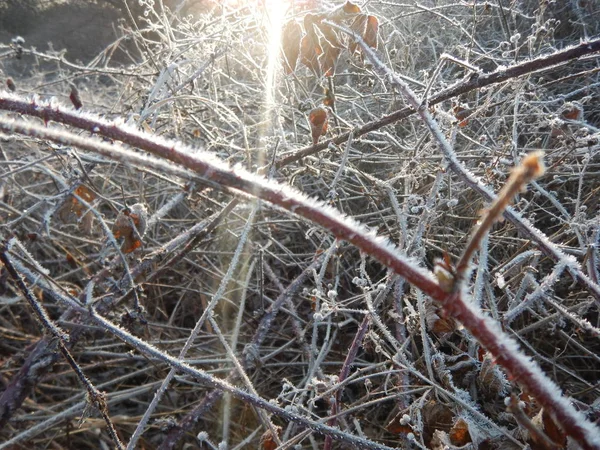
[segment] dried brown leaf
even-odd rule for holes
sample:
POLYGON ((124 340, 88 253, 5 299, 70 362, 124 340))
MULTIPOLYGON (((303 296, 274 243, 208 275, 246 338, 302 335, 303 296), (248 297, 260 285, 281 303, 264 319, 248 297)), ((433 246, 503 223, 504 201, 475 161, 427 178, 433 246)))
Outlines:
MULTIPOLYGON (((275 450, 278 446, 276 441, 271 430, 265 431, 261 437, 260 442, 260 448, 263 450, 275 450)), ((281 432, 281 427, 275 426, 275 432, 279 435, 281 432)))
MULTIPOLYGON (((372 15, 360 14, 354 20, 350 27, 354 32, 360 35, 366 44, 372 48, 376 49, 378 44, 378 38, 379 21, 377 17, 372 15)), ((354 54, 358 48, 358 44, 352 40, 349 41, 348 48, 350 54, 354 54)))
POLYGON ((469 430, 468 424, 461 418, 459 418, 452 427, 449 432, 449 436, 450 440, 453 445, 462 447, 468 443, 472 442, 472 439, 469 430))
POLYGON ((567 437, 565 433, 556 423, 552 416, 548 413, 546 409, 542 409, 542 420, 543 428, 544 432, 549 439, 555 443, 561 448, 565 448, 567 444, 567 437))
POLYGON ((459 105, 457 105, 453 107, 453 113, 456 119, 459 121, 458 124, 459 127, 464 127, 468 125, 469 121, 469 116, 471 115, 472 111, 463 107, 459 105))
POLYGON ((84 185, 80 184, 74 191, 75 195, 71 195, 59 209, 57 213, 61 221, 65 223, 71 222, 73 218, 77 218, 79 222, 79 226, 82 231, 87 234, 91 234, 94 217, 92 212, 87 210, 87 208, 77 199, 76 195, 87 203, 93 202, 96 198, 96 194, 84 185))
POLYGON ((311 70, 315 75, 320 76, 320 69, 319 56, 323 54, 323 50, 319 43, 315 33, 314 32, 303 35, 300 45, 300 61, 311 70))
MULTIPOLYGON (((355 18, 350 27, 350 29, 361 36, 363 35, 366 26, 367 16, 362 13, 355 18)), ((351 55, 355 53, 358 48, 358 44, 351 38, 348 44, 348 50, 351 55)))
POLYGON ((346 1, 342 8, 345 14, 358 14, 362 11, 361 10, 360 6, 350 1, 346 1))
POLYGON ((314 23, 313 28, 317 31, 317 35, 323 52, 319 57, 320 66, 323 74, 328 77, 334 75, 337 61, 342 49, 342 45, 338 34, 329 26, 322 23, 314 23))
POLYGON ((561 114, 562 118, 569 120, 583 120, 583 108, 580 104, 574 103, 569 103, 564 105, 562 109, 561 114))
POLYGON ((386 426, 386 430, 391 433, 396 434, 403 434, 405 435, 409 433, 413 433, 413 428, 407 420, 405 420, 405 415, 400 411, 386 426))
POLYGON ((362 35, 363 39, 367 45, 374 49, 377 49, 378 40, 377 37, 378 37, 379 21, 376 16, 368 15, 366 21, 365 28, 362 35))
POLYGON ((331 108, 334 109, 335 105, 335 95, 331 89, 325 87, 324 92, 324 97, 322 100, 323 105, 331 108))
POLYGON ((502 373, 496 365, 491 354, 486 354, 482 362, 481 368, 476 381, 478 387, 483 397, 488 400, 493 400, 498 398, 505 390, 505 381, 502 373))
POLYGON ((453 415, 452 411, 449 407, 438 401, 435 400, 431 400, 425 404, 422 411, 423 425, 423 437, 425 445, 429 447, 435 431, 437 430, 447 432, 450 430, 453 424, 453 415))
POLYGON ((70 95, 69 97, 73 105, 77 110, 81 109, 83 105, 80 97, 78 89, 73 85, 71 85, 71 90, 70 95))
POLYGON ((328 126, 328 114, 326 109, 322 107, 317 107, 310 111, 309 116, 309 121, 311 129, 312 141, 315 146, 318 142, 320 137, 326 133, 328 126))
POLYGON ((289 74, 295 71, 297 65, 297 61, 300 53, 300 42, 302 38, 302 29, 299 23, 295 21, 289 21, 284 27, 282 33, 282 48, 284 57, 284 61, 283 61, 285 73, 289 74))
POLYGON ((143 245, 142 239, 145 233, 147 225, 147 212, 145 207, 140 204, 136 204, 131 207, 123 209, 116 218, 112 230, 113 234, 116 239, 123 238, 123 243, 121 249, 124 253, 130 253, 139 248, 143 245))

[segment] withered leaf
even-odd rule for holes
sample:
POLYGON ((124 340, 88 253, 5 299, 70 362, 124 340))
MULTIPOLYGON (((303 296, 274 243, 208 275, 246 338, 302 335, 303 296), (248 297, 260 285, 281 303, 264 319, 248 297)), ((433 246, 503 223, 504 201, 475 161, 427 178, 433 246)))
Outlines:
POLYGON ((463 107, 459 105, 457 105, 453 107, 453 113, 456 119, 459 121, 458 124, 459 127, 464 127, 468 125, 469 121, 469 116, 471 115, 472 111, 463 107))
MULTIPOLYGON (((260 442, 261 449, 266 450, 275 450, 278 446, 273 434, 270 429, 265 431, 261 437, 260 442)), ((281 432, 281 426, 274 426, 275 430, 274 431, 279 435, 281 432)))
POLYGON ((80 230, 84 233, 88 235, 92 233, 92 229, 94 221, 94 216, 92 212, 88 211, 87 213, 80 218, 78 225, 80 230))
POLYGON ((305 31, 309 34, 314 32, 314 30, 313 25, 317 25, 321 23, 321 21, 327 16, 320 14, 308 13, 304 16, 303 21, 305 31))
POLYGON ((468 424, 461 418, 459 418, 452 427, 449 432, 449 437, 452 444, 460 447, 464 446, 468 443, 472 442, 471 436, 469 432, 468 424))
POLYGON ((333 76, 335 73, 335 68, 341 49, 337 47, 332 46, 327 40, 322 43, 323 52, 319 59, 321 70, 324 76, 329 77, 333 76))
POLYGON ((437 334, 442 335, 456 331, 458 325, 455 319, 451 317, 446 317, 436 305, 429 301, 425 305, 425 319, 428 329, 437 334))
POLYGON ((75 194, 81 198, 88 203, 93 201, 96 197, 96 194, 84 185, 82 184, 75 189, 75 194))
POLYGON ((337 23, 342 24, 346 20, 356 15, 361 13, 361 7, 351 1, 346 1, 344 4, 336 7, 328 13, 328 19, 337 23))
POLYGON ((75 85, 71 85, 71 90, 70 95, 69 97, 73 105, 77 110, 81 109, 83 105, 80 97, 79 92, 75 85))
POLYGON ((141 204, 136 204, 131 207, 123 209, 118 215, 114 222, 112 231, 115 239, 123 238, 123 244, 120 250, 125 253, 130 253, 139 248, 143 245, 142 239, 145 233, 147 225, 147 212, 145 207, 141 204))
POLYGON ((367 18, 365 28, 363 34, 363 39, 367 45, 374 49, 377 49, 378 40, 377 40, 379 25, 379 21, 376 16, 368 15, 367 18))
POLYGON ((300 61, 311 70, 315 75, 320 76, 320 69, 319 56, 323 54, 323 50, 317 39, 316 33, 312 32, 304 35, 301 40, 300 47, 300 61))
POLYGON ((569 120, 582 120, 583 116, 583 110, 582 106, 574 103, 569 103, 564 106, 561 112, 562 118, 569 120))
POLYGON ((96 194, 84 185, 82 183, 73 191, 75 195, 70 195, 59 209, 58 212, 58 217, 65 223, 69 223, 75 217, 78 219, 80 228, 84 233, 89 234, 91 231, 94 217, 92 212, 87 210, 87 207, 82 204, 77 198, 77 196, 87 203, 93 202, 96 198, 96 194))
POLYGON ((542 409, 542 419, 543 429, 546 435, 555 443, 561 448, 565 448, 567 444, 567 436, 563 430, 558 427, 556 423, 546 409, 542 409))
POLYGON ((282 33, 282 48, 284 57, 284 61, 283 61, 285 73, 289 74, 295 71, 299 54, 300 54, 300 43, 302 36, 302 30, 300 24, 295 21, 289 21, 284 27, 282 33))
POLYGON ((481 369, 476 380, 477 385, 483 398, 490 400, 497 399, 503 392, 505 388, 504 384, 505 382, 502 372, 499 370, 490 354, 486 354, 482 362, 481 369))
POLYGON ((331 89, 325 87, 324 92, 324 97, 322 100, 323 105, 331 108, 334 109, 335 105, 335 95, 331 89))
POLYGON ((300 48, 300 61, 304 64, 317 76, 321 76, 319 57, 324 53, 317 30, 319 25, 325 16, 311 13, 305 15, 303 20, 305 33, 301 41, 300 48))
POLYGON ((347 14, 357 14, 361 12, 361 7, 356 4, 348 0, 343 6, 343 11, 347 14))
MULTIPOLYGON (((363 14, 359 14, 355 19, 351 25, 351 29, 362 37, 366 44, 372 48, 376 49, 378 44, 377 35, 378 35, 379 21, 376 16, 363 14)), ((359 47, 357 43, 352 40, 349 41, 348 48, 350 54, 354 54, 359 47)))
MULTIPOLYGON (((355 18, 350 27, 350 29, 361 36, 363 35, 365 28, 366 24, 367 16, 362 13, 355 18)), ((351 55, 355 53, 359 46, 353 39, 350 39, 348 46, 348 50, 351 55)))
POLYGON ((386 430, 391 433, 396 434, 407 434, 413 432, 413 427, 407 421, 403 419, 404 415, 401 411, 386 425, 386 430))
POLYGON ((328 114, 326 109, 322 107, 317 107, 310 111, 309 116, 309 121, 311 129, 312 141, 315 146, 318 142, 320 137, 326 133, 328 126, 328 114))
POLYGON ((337 34, 330 26, 321 23, 314 25, 321 35, 319 41, 322 48, 323 52, 319 57, 320 66, 323 74, 327 77, 333 76, 335 71, 335 66, 342 49, 340 40, 337 34))
POLYGON ((424 406, 422 411, 423 425, 423 439, 426 446, 429 447, 435 431, 438 430, 447 432, 451 429, 453 422, 453 415, 452 411, 449 407, 442 403, 434 400, 429 400, 424 406))
POLYGON ((336 31, 328 25, 321 22, 314 22, 313 26, 317 29, 322 36, 321 40, 324 39, 328 41, 331 45, 337 48, 341 47, 340 39, 336 31))

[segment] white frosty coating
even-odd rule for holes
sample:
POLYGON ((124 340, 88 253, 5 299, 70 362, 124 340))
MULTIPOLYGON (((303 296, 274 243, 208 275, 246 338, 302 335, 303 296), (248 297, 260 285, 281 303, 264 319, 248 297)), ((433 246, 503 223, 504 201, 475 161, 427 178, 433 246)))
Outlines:
POLYGON ((597 427, 588 421, 583 414, 576 410, 568 399, 564 397, 562 391, 552 380, 548 378, 533 359, 521 352, 517 342, 504 333, 499 325, 493 320, 488 317, 483 315, 478 308, 474 307, 471 302, 465 302, 465 307, 469 309, 472 313, 483 319, 483 327, 487 328, 496 338, 500 345, 500 354, 510 354, 513 359, 518 361, 522 367, 526 368, 526 373, 514 374, 517 378, 517 382, 525 378, 533 381, 533 385, 542 387, 546 394, 550 396, 555 402, 559 404, 562 410, 568 412, 571 418, 577 425, 583 429, 587 440, 600 448, 600 434, 597 427))
MULTIPOLYGON (((388 239, 377 235, 375 231, 370 230, 352 218, 345 215, 334 208, 315 198, 311 198, 299 191, 287 185, 283 185, 259 175, 250 173, 240 165, 232 167, 214 155, 203 150, 199 150, 176 142, 142 132, 131 126, 108 121, 94 114, 86 112, 66 110, 56 106, 52 109, 60 110, 63 114, 93 121, 98 125, 109 128, 115 127, 137 138, 163 146, 183 155, 187 158, 206 167, 203 175, 210 179, 222 173, 233 175, 240 180, 250 183, 257 187, 257 191, 267 191, 273 193, 279 193, 287 200, 295 204, 297 215, 299 206, 317 210, 329 220, 349 229, 351 234, 368 239, 381 251, 389 257, 400 261, 411 268, 424 278, 437 282, 432 274, 421 267, 418 260, 404 256, 399 251, 388 239)), ((153 166, 159 170, 173 172, 173 164, 147 157, 131 151, 122 146, 105 144, 106 143, 93 141, 93 148, 104 148, 104 152, 108 155, 119 156, 119 160, 146 166, 153 166)), ((61 130, 43 129, 32 124, 28 124, 29 128, 40 137, 47 133, 47 138, 56 137, 74 143, 76 137, 71 133, 61 130)), ((11 94, 0 93, 0 100, 4 98, 14 101, 22 102, 21 97, 11 94)), ((36 100, 35 103, 38 108, 49 106, 48 102, 36 100)), ((10 123, 1 118, 0 121, 11 128, 10 123)), ((185 170, 179 176, 186 177, 185 170)), ((191 177, 188 171, 187 178, 191 177)))
POLYGON ((575 257, 567 254, 558 248, 556 246, 545 234, 538 229, 534 227, 530 221, 511 208, 507 208, 507 212, 518 218, 519 221, 528 228, 531 233, 534 234, 539 241, 543 242, 546 247, 552 249, 554 255, 557 260, 557 264, 561 263, 565 265, 567 270, 575 277, 579 276, 587 278, 582 272, 581 266, 575 257))
POLYGON ((550 274, 546 275, 543 281, 537 287, 534 291, 527 295, 523 301, 504 314, 504 320, 508 325, 513 321, 529 307, 538 300, 542 298, 551 290, 553 286, 559 280, 562 273, 565 270, 566 266, 563 261, 559 261, 555 266, 554 270, 550 274))
POLYGON ((155 223, 159 221, 172 209, 178 204, 186 197, 187 193, 183 192, 179 192, 169 200, 158 210, 148 219, 148 225, 147 223, 148 228, 155 224, 155 223))
POLYGON ((29 261, 35 268, 38 272, 48 277, 50 276, 50 270, 44 267, 37 261, 20 241, 15 236, 8 241, 7 246, 7 250, 11 251, 13 246, 16 246, 19 250, 29 261))
POLYGON ((477 266, 475 281, 473 287, 473 291, 472 298, 475 303, 480 306, 483 304, 483 298, 484 284, 486 277, 488 262, 488 254, 489 234, 487 234, 482 239, 479 252, 479 260, 477 266))
POLYGON ((498 270, 497 275, 501 275, 512 268, 515 265, 519 264, 527 258, 532 257, 537 257, 542 255, 541 251, 535 250, 528 250, 517 255, 513 259, 503 265, 505 266, 498 270))
POLYGON ((206 431, 202 431, 198 433, 196 437, 198 441, 202 442, 208 440, 209 437, 207 432, 206 431))
MULTIPOLYGON (((250 212, 247 222, 240 236, 239 241, 226 273, 222 279, 218 288, 195 325, 179 354, 179 359, 183 360, 196 338, 207 318, 210 320, 217 304, 222 298, 230 281, 238 267, 240 256, 246 244, 248 235, 254 222, 254 218, 258 208, 255 205, 250 212)), ((172 368, 165 378, 156 392, 151 402, 148 406, 142 418, 138 423, 134 432, 129 441, 126 449, 133 450, 136 446, 138 440, 141 436, 147 424, 176 373, 176 369, 172 368)), ((245 374, 241 367, 238 370, 244 380, 245 374)), ((212 328, 217 328, 217 323, 211 322, 212 328)), ((237 362, 237 358, 232 357, 233 361, 237 362)), ((257 395, 255 391, 251 393, 257 395)))
POLYGON ((553 306, 553 307, 561 312, 561 314, 569 318, 572 322, 576 324, 581 328, 587 331, 593 335, 597 338, 600 337, 600 329, 595 327, 586 319, 575 315, 561 305, 554 301, 550 298, 547 298, 546 301, 553 306))
POLYGON ((61 294, 58 290, 54 289, 46 280, 45 278, 39 276, 39 274, 31 271, 28 268, 21 264, 19 260, 15 259, 11 259, 11 261, 17 271, 29 282, 33 285, 36 284, 53 296, 53 298, 67 306, 73 308, 77 311, 82 311, 82 306, 75 298, 61 294))
POLYGON ((531 183, 533 187, 548 199, 552 204, 564 217, 566 221, 571 221, 571 216, 568 212, 556 197, 554 192, 549 192, 540 185, 536 181, 532 181, 531 183))
MULTIPOLYGON (((544 374, 535 362, 520 352, 517 343, 508 337, 496 323, 481 313, 471 302, 465 301, 463 306, 468 309, 473 316, 483 321, 482 326, 487 329, 499 344, 498 355, 510 355, 513 360, 519 364, 524 372, 512 374, 522 381, 527 381, 528 385, 544 392, 546 399, 555 402, 555 406, 575 424, 583 430, 584 438, 587 444, 600 448, 600 434, 597 427, 591 423, 564 398, 559 388, 548 378, 544 374)), ((420 108, 420 102, 407 84, 391 70, 381 62, 375 51, 363 42, 361 37, 349 30, 343 30, 353 36, 363 51, 379 73, 383 73, 389 81, 398 87, 405 98, 419 113, 432 134, 439 144, 445 156, 456 171, 460 172, 468 183, 474 185, 492 200, 496 198, 495 194, 489 189, 460 163, 454 150, 443 134, 437 123, 426 108, 420 108)), ((541 242, 552 251, 556 259, 577 275, 587 278, 581 271, 577 262, 574 258, 567 255, 559 249, 539 230, 513 210, 509 208, 506 213, 512 216, 541 242)), ((461 298, 466 298, 464 291, 461 298)), ((590 288, 595 286, 590 282, 590 288)))
POLYGON ((138 123, 140 123, 152 112, 147 110, 150 110, 150 106, 158 96, 163 86, 170 77, 179 64, 180 63, 176 63, 170 65, 162 70, 159 76, 156 81, 155 85, 151 91, 146 102, 146 108, 142 112, 139 119, 138 123))
MULTIPOLYGON (((333 208, 292 188, 250 173, 241 167, 233 168, 211 154, 172 142, 156 136, 149 136, 128 126, 121 126, 118 128, 142 139, 166 146, 183 153, 189 158, 207 166, 203 174, 209 178, 213 175, 221 173, 229 174, 248 182, 262 190, 273 193, 280 192, 283 196, 301 206, 316 210, 328 219, 350 229, 354 234, 368 239, 384 253, 408 265, 422 276, 436 282, 431 273, 419 267, 416 260, 403 256, 386 238, 380 237, 353 219, 345 216, 333 208)), ((552 381, 548 379, 534 362, 519 352, 517 343, 505 336, 499 326, 489 319, 484 317, 485 324, 494 332, 501 344, 529 371, 528 378, 533 379, 538 386, 542 386, 585 432, 588 440, 600 446, 600 437, 595 427, 584 418, 582 414, 575 410, 567 400, 561 396, 561 391, 552 381)), ((84 148, 97 151, 101 149, 119 160, 139 164, 173 172, 172 166, 154 158, 144 157, 121 146, 107 144, 97 141, 86 145, 84 140, 69 132, 46 129, 36 125, 20 123, 0 118, 0 126, 12 131, 19 127, 21 133, 26 132, 38 137, 53 138, 70 143, 77 142, 84 148)), ((578 266, 573 257, 569 258, 552 244, 545 235, 532 227, 525 219, 521 218, 521 222, 526 224, 536 236, 556 252, 557 256, 564 261, 565 265, 577 270, 578 266)), ((65 111, 64 115, 73 115, 88 119, 109 127, 118 125, 88 113, 65 111)), ((476 184, 491 197, 495 197, 491 191, 469 173, 472 182, 476 184)), ((460 167, 458 160, 449 145, 450 151, 447 157, 460 167)), ((16 101, 22 101, 18 96, 0 94, 0 99, 7 98, 16 101)), ((481 317, 481 313, 473 309, 476 316, 481 317)), ((473 308, 467 301, 466 307, 473 308)), ((183 175, 189 171, 181 170, 183 175)), ((444 139, 438 127, 439 135, 444 139)), ((517 215, 513 210, 512 214, 517 215)))
POLYGON ((119 326, 92 311, 92 319, 98 324, 144 354, 149 355, 166 363, 182 372, 197 378, 212 387, 229 392, 247 401, 251 398, 254 403, 260 407, 268 409, 312 429, 332 434, 337 439, 342 439, 361 448, 371 448, 385 450, 393 450, 392 448, 361 437, 346 433, 336 428, 330 427, 300 415, 296 406, 287 404, 285 408, 278 407, 276 399, 272 399, 268 401, 261 397, 255 396, 240 388, 235 387, 225 380, 216 378, 201 369, 193 367, 182 361, 163 352, 156 347, 132 335, 119 326))

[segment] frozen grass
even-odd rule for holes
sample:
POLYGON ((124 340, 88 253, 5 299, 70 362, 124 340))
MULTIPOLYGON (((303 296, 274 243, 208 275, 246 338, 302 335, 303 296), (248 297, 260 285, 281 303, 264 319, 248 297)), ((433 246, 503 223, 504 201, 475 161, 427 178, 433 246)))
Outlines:
MULTIPOLYGON (((379 49, 371 58, 342 54, 333 83, 336 101, 325 142, 312 147, 307 112, 320 103, 327 83, 300 65, 294 75, 268 74, 275 23, 258 7, 224 6, 193 19, 172 17, 160 2, 129 32, 147 59, 128 67, 103 66, 106 54, 87 67, 23 48, 21 64, 31 64, 32 77, 14 80, 16 93, 0 93, 0 210, 5 266, 0 273, 1 355, 5 355, 0 400, 0 439, 11 445, 69 445, 76 447, 180 448, 184 446, 268 448, 269 436, 282 448, 439 448, 449 445, 477 448, 538 448, 543 433, 564 446, 565 431, 553 432, 552 417, 584 448, 597 448, 598 378, 600 363, 597 254, 600 237, 597 184, 600 128, 597 12, 591 4, 569 8, 526 1, 514 6, 437 2, 437 6, 371 1, 366 9, 380 18, 379 49), (547 173, 514 199, 513 206, 474 247, 480 249, 461 266, 462 289, 453 289, 433 275, 434 260, 445 255, 456 265, 480 215, 525 154, 543 149, 547 173), (142 248, 127 254, 113 236, 116 214, 138 202, 146 205, 149 215, 142 248), (78 113, 68 106, 69 82, 76 83, 84 106, 78 113), (24 279, 24 286, 9 276, 11 267, 24 279), (33 312, 47 324, 43 333, 33 312), (456 118, 457 105, 469 113, 456 118), (459 437, 465 423, 469 439, 459 437), (431 109, 419 108, 425 96, 431 109), (511 392, 523 403, 515 406, 511 392)), ((5 45, 0 67, 18 51, 5 45)), ((296 6, 294 15, 300 20, 307 12, 296 6)))

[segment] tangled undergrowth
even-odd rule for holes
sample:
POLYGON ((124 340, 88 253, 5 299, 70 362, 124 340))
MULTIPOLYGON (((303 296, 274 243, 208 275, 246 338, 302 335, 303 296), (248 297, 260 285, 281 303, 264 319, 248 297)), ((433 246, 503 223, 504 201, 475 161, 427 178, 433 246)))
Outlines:
POLYGON ((72 63, 58 53, 39 53, 17 38, 0 46, 0 72, 7 89, 0 93, 0 257, 0 448, 414 448, 600 448, 597 436, 600 417, 600 288, 598 284, 600 129, 599 3, 595 2, 370 2, 366 4, 311 2, 223 2, 191 15, 158 1, 123 9, 122 39, 85 65, 72 63), (515 196, 505 216, 473 241, 473 229, 526 154, 543 151, 546 172, 515 196), (125 66, 110 62, 116 50, 138 55, 138 63, 125 66), (464 268, 459 262, 470 245, 480 248, 464 268), (491 319, 485 321, 470 313, 479 308, 491 319), (334 210, 367 226, 366 230, 336 214, 334 210), (375 235, 398 246, 394 250, 375 235))

